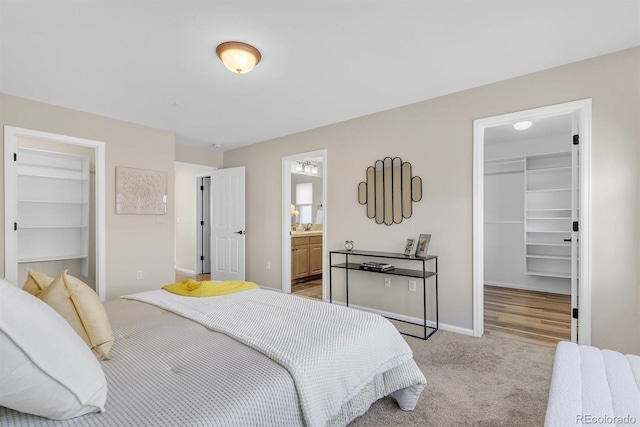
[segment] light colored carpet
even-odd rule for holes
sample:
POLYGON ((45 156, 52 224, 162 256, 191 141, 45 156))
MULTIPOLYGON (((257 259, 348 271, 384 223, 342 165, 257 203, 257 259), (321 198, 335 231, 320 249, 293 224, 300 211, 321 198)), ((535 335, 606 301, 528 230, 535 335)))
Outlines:
POLYGON ((352 422, 350 426, 357 427, 380 426, 504 426, 543 426, 555 350, 531 344, 523 343, 501 337, 487 336, 476 338, 440 330, 427 341, 405 337, 414 352, 414 358, 427 378, 427 384, 415 410, 411 412, 402 412, 392 398, 386 397, 373 404, 367 413, 352 422))

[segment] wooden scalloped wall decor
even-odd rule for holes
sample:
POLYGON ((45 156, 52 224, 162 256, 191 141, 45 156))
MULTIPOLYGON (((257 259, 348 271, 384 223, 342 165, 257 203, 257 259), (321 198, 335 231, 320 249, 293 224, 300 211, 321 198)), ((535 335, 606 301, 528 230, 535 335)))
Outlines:
POLYGON ((362 205, 366 205, 367 217, 374 220, 379 224, 391 225, 401 223, 404 218, 412 217, 412 203, 422 200, 422 178, 412 175, 412 165, 408 162, 404 162, 398 157, 386 157, 382 160, 377 160, 374 165, 367 168, 365 181, 358 183, 358 202, 362 205))

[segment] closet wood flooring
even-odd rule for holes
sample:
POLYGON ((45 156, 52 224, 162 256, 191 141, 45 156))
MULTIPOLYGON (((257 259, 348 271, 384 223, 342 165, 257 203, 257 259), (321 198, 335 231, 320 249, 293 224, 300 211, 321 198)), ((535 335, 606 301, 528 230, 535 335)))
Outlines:
POLYGON ((571 296, 484 285, 484 330, 487 335, 501 336, 525 342, 554 348, 559 340, 571 340, 571 296))

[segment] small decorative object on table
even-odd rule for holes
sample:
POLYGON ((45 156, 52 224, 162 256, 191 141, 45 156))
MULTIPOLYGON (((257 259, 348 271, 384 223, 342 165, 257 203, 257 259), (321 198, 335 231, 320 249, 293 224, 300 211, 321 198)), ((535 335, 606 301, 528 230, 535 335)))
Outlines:
POLYGON ((372 271, 382 272, 392 270, 395 268, 393 265, 383 263, 373 262, 364 262, 359 265, 359 269, 365 270, 372 271))
POLYGON ((413 239, 407 239, 405 246, 404 255, 410 256, 413 250, 415 240, 413 239))
POLYGON ((420 257, 426 257, 430 243, 431 238, 431 234, 420 234, 417 245, 416 250, 415 256, 420 257))
POLYGON ((346 240, 344 246, 346 250, 351 251, 353 249, 354 245, 353 241, 351 240, 346 240))

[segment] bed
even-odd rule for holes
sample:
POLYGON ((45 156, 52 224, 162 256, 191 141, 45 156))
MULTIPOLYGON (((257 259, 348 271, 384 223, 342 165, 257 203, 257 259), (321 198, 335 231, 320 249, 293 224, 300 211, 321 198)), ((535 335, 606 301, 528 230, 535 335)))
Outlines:
POLYGON ((556 351, 545 423, 545 427, 563 427, 571 425, 630 425, 640 422, 640 355, 624 355, 618 352, 563 341, 558 344, 556 351))
POLYGON ((390 323, 380 316, 321 302, 258 289, 215 298, 193 298, 177 296, 161 290, 136 294, 104 303, 116 340, 111 350, 111 360, 100 362, 108 384, 108 395, 105 412, 88 414, 65 421, 56 421, 0 407, 0 423, 4 426, 127 426, 134 425, 157 426, 226 426, 257 425, 274 426, 317 425, 342 426, 366 412, 372 402, 391 394, 398 402, 400 410, 413 410, 426 383, 424 376, 412 358, 411 350, 390 323))

